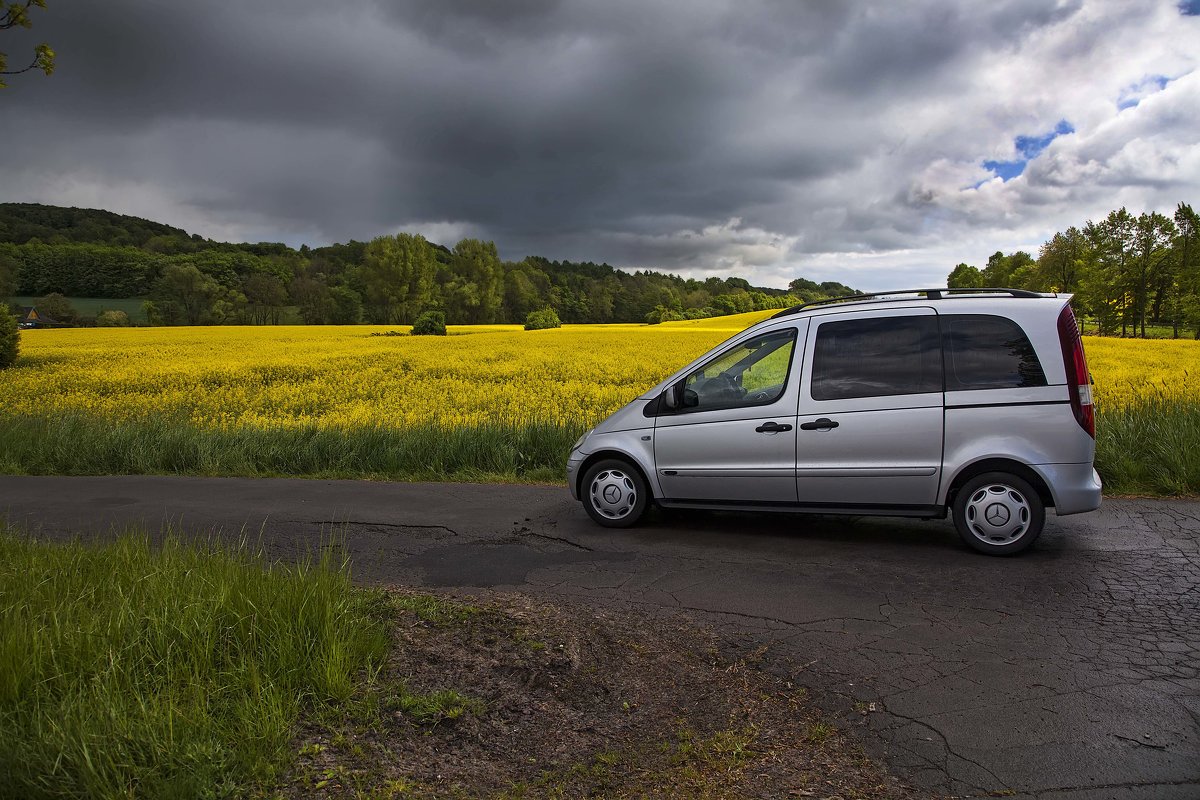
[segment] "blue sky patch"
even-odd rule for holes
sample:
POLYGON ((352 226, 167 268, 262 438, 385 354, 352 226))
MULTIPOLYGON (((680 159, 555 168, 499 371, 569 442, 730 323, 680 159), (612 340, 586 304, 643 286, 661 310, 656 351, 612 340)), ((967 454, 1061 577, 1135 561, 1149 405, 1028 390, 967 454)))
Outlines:
POLYGON ((1200 16, 1200 0, 1180 0, 1178 7, 1181 14, 1189 16, 1200 16))
MULTIPOLYGON (((1146 97, 1165 88, 1172 80, 1165 75, 1152 75, 1145 78, 1139 83, 1131 85, 1122 90, 1118 98, 1118 109, 1123 110, 1136 106, 1146 97)), ((1200 5, 1200 0, 1195 1, 1200 5)))
POLYGON ((1051 142, 1059 136, 1074 133, 1075 129, 1067 120, 1061 120, 1053 130, 1038 136, 1017 136, 1014 140, 1014 146, 1018 155, 1017 159, 1004 161, 994 160, 985 160, 982 166, 1006 182, 1022 174, 1028 162, 1040 155, 1051 142))

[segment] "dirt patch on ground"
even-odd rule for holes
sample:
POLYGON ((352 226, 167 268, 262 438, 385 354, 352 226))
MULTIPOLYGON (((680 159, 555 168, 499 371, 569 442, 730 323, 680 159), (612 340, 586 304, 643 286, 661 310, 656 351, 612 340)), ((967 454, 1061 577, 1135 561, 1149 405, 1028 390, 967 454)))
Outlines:
POLYGON ((658 619, 501 593, 460 597, 393 592, 396 620, 393 656, 349 718, 308 722, 295 744, 299 758, 279 790, 286 797, 580 798, 585 797, 789 797, 894 798, 923 796, 888 776, 814 709, 802 688, 720 655, 714 637, 681 619, 658 619))

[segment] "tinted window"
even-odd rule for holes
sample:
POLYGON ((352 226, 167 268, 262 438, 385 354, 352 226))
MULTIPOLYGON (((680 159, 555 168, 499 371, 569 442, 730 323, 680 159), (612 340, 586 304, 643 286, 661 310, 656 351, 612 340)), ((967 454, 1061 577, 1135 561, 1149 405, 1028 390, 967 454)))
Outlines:
POLYGON ((942 391, 942 356, 936 317, 930 315, 860 319, 824 323, 819 326, 815 346, 811 394, 815 400, 826 400, 911 394, 942 391))
POLYGON ((1029 339, 1015 322, 1007 318, 988 315, 944 315, 942 319, 946 353, 946 391, 1043 386, 1047 384, 1043 370, 1029 339))
POLYGON ((684 411, 697 411, 767 404, 775 401, 783 392, 787 382, 795 340, 795 328, 770 333, 750 340, 724 353, 689 375, 684 381, 682 405, 684 411))

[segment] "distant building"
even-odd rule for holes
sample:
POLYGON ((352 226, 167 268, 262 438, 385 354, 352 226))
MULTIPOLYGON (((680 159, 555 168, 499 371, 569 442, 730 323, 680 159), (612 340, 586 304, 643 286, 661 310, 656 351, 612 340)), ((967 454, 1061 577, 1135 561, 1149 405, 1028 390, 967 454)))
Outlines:
POLYGON ((39 314, 35 307, 21 307, 18 317, 18 327, 22 329, 57 327, 67 327, 65 324, 46 316, 39 314))

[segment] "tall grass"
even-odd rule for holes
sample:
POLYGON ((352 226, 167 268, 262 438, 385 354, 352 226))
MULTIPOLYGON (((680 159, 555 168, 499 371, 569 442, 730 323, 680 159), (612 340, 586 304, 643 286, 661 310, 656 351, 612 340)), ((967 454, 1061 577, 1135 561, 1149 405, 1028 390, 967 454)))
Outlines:
POLYGON ((78 413, 53 416, 0 415, 0 472, 11 474, 171 474, 251 476, 360 477, 412 480, 524 480, 550 482, 563 480, 567 451, 585 426, 553 423, 496 424, 461 427, 418 425, 401 428, 390 427, 246 426, 208 429, 158 416, 113 422, 78 413))
POLYGON ((325 555, 319 562, 296 566, 266 566, 243 547, 185 545, 173 538, 154 548, 145 536, 127 535, 107 545, 50 545, 0 530, 0 798, 220 797, 257 782, 271 780, 286 763, 291 727, 304 708, 334 707, 350 698, 356 682, 385 656, 388 645, 382 601, 374 595, 352 590, 346 567, 325 555))
MULTIPOLYGON (((415 480, 488 480, 562 482, 568 448, 586 424, 532 423, 445 427, 437 426, 332 428, 328 427, 237 427, 210 429, 156 417, 110 422, 76 413, 53 417, 0 415, 0 472, 9 474, 60 475, 109 474, 179 474, 217 476, 281 476, 415 480)), ((1140 403, 1126 407, 1102 405, 1098 410, 1096 464, 1109 494, 1187 495, 1200 493, 1200 402, 1179 396, 1147 395, 1140 403)))
POLYGON ((1105 494, 1188 495, 1200 494, 1200 403, 1193 399, 1160 394, 1148 394, 1137 404, 1124 407, 1099 407, 1097 414, 1096 467, 1104 482, 1105 494))

